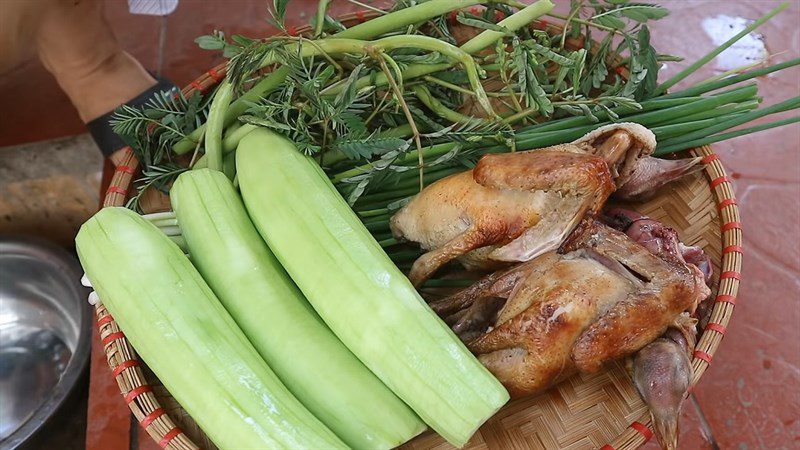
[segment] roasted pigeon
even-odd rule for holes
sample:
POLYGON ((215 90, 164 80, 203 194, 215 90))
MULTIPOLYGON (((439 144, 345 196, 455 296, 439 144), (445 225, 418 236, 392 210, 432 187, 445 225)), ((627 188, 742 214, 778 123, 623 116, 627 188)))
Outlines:
POLYGON ((629 197, 641 195, 694 169, 698 159, 671 161, 649 157, 656 145, 654 135, 643 126, 631 123, 621 123, 602 127, 571 143, 530 151, 483 156, 474 169, 444 178, 423 189, 416 197, 393 216, 390 223, 393 234, 398 240, 416 242, 427 252, 413 264, 409 277, 417 287, 443 265, 457 257, 467 269, 495 269, 511 262, 527 261, 558 248, 582 219, 596 215, 614 191, 629 197))
MULTIPOLYGON (((581 227, 576 241, 569 242, 566 254, 549 253, 506 270, 492 273, 465 290, 431 305, 491 370, 518 395, 534 394, 579 370, 591 371, 611 359, 633 353, 630 363, 634 385, 651 411, 656 437, 664 449, 676 449, 680 411, 690 385, 692 372, 691 357, 696 341, 698 319, 690 315, 697 305, 707 305, 710 291, 707 286, 711 276, 710 261, 701 248, 683 245, 673 229, 635 212, 616 209, 603 214, 603 220, 618 231, 596 224, 581 227), (614 346, 622 350, 613 355, 614 346)), ((698 309, 696 317, 705 314, 698 309)))
POLYGON ((624 234, 600 223, 590 220, 584 222, 564 248, 564 253, 548 252, 532 260, 490 275, 468 288, 450 297, 431 303, 431 307, 449 324, 478 358, 509 390, 513 397, 540 393, 574 372, 595 372, 608 362, 633 354, 660 337, 684 311, 691 311, 710 294, 701 271, 668 252, 657 256, 624 234))
MULTIPOLYGON (((634 384, 651 412, 656 436, 663 449, 672 450, 677 449, 678 427, 681 407, 690 387, 692 372, 691 359, 696 343, 698 321, 703 328, 708 321, 713 305, 713 297, 708 296, 698 306, 693 317, 688 313, 681 314, 662 336, 646 346, 634 355, 631 366, 634 384)), ((709 259, 701 247, 684 245, 674 230, 646 216, 625 209, 613 209, 603 214, 603 221, 626 234, 653 254, 661 257, 665 255, 684 262, 701 273, 706 284, 710 283, 713 270, 709 259)))

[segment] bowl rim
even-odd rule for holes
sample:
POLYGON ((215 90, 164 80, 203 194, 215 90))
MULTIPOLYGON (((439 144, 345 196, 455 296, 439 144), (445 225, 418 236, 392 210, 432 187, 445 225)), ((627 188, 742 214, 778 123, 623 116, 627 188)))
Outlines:
POLYGON ((53 257, 47 261, 61 272, 66 280, 74 280, 73 286, 77 296, 79 316, 78 335, 75 348, 60 379, 52 389, 50 397, 40 404, 31 416, 18 428, 1 442, 3 449, 15 449, 23 445, 41 430, 43 425, 50 421, 62 407, 73 390, 80 377, 86 373, 91 351, 92 327, 92 314, 91 307, 85 300, 88 290, 81 285, 79 280, 84 273, 77 258, 70 252, 44 239, 27 236, 0 234, 0 247, 4 249, 4 254, 16 253, 21 254, 30 254, 32 250, 53 257))

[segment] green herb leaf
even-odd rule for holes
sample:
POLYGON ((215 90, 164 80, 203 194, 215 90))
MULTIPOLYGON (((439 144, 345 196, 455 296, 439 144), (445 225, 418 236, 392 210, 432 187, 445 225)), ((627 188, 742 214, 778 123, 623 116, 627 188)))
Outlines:
POLYGON ((474 16, 468 17, 462 12, 461 12, 456 16, 456 20, 460 23, 469 26, 481 29, 495 31, 503 33, 509 36, 513 36, 515 34, 505 27, 494 23, 483 20, 474 16))
POLYGON ((357 160, 363 158, 368 159, 376 156, 380 156, 392 151, 401 151, 408 148, 409 144, 406 140, 398 138, 383 138, 377 137, 373 134, 367 138, 355 140, 340 139, 335 142, 333 147, 341 152, 351 160, 357 160))
POLYGON ((273 6, 270 12, 273 18, 274 22, 280 29, 285 30, 285 20, 286 10, 289 0, 273 0, 273 6))

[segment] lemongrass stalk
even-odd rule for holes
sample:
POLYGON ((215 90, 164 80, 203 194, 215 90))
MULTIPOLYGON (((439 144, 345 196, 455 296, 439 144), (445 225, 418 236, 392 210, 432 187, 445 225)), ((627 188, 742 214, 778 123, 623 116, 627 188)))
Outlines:
MULTIPOLYGON (((336 38, 370 39, 395 30, 403 29, 409 25, 425 21, 452 11, 470 7, 479 4, 488 3, 484 0, 431 0, 426 2, 381 16, 344 30, 336 34, 336 38)), ((225 125, 228 125, 249 108, 248 103, 255 102, 282 85, 289 73, 289 68, 281 66, 277 68, 258 82, 247 92, 237 99, 231 104, 225 117, 225 125)), ((177 143, 173 147, 173 152, 177 154, 183 154, 193 150, 203 134, 205 126, 201 125, 188 136, 177 143)))
POLYGON ((659 85, 653 95, 658 95, 664 93, 670 88, 696 71, 743 37, 747 35, 754 30, 788 7, 790 3, 786 2, 769 12, 764 16, 749 25, 730 39, 707 54, 688 67, 659 85))
POLYGON ((758 109, 718 123, 710 127, 700 130, 688 133, 677 138, 670 139, 662 143, 661 145, 670 146, 706 137, 715 133, 720 132, 765 116, 794 109, 800 108, 800 95, 762 109, 758 109))
MULTIPOLYGON (((408 171, 403 174, 409 174, 404 180, 395 185, 380 191, 366 194, 361 196, 356 204, 360 205, 367 204, 400 198, 415 194, 419 191, 418 183, 414 183, 417 179, 415 171, 408 171)), ((452 167, 446 167, 444 168, 434 168, 437 170, 430 170, 425 173, 425 184, 431 183, 450 175, 466 170, 466 168, 452 167)))
MULTIPOLYGON (((706 99, 710 97, 680 95, 676 97, 663 96, 644 101, 640 103, 641 109, 634 109, 624 106, 617 107, 612 109, 613 112, 620 116, 620 120, 625 120, 633 115, 684 105, 696 103, 696 101, 706 99)), ((575 126, 584 125, 595 123, 590 118, 583 116, 565 119, 561 119, 524 127, 517 131, 521 133, 534 130, 539 131, 549 131, 561 129, 568 129, 575 126)), ((749 88, 756 85, 751 83, 749 84, 735 87, 729 90, 713 95, 721 95, 749 88)), ((594 115, 600 120, 606 120, 610 117, 606 111, 600 111, 594 115)))
POLYGON ((713 135, 698 139, 672 145, 659 146, 654 153, 655 156, 660 156, 679 151, 694 148, 737 137, 762 131, 773 128, 800 122, 800 116, 784 119, 742 129, 730 132, 713 135))
POLYGON ((364 223, 365 228, 371 233, 373 233, 379 231, 384 231, 384 232, 389 229, 388 226, 388 221, 383 221, 381 222, 364 223))
MULTIPOLYGON (((334 184, 338 183, 346 179, 368 172, 372 166, 371 163, 366 163, 352 168, 333 175, 331 179, 334 184)), ((412 162, 416 162, 418 158, 416 152, 412 150, 398 157, 395 163, 399 165, 408 164, 412 162)), ((454 147, 454 143, 447 142, 449 143, 438 144, 427 148, 435 150, 437 155, 443 154, 450 150, 454 147), (439 149, 447 149, 442 153, 437 152, 439 149)), ((427 157, 430 153, 426 152, 427 157)))
POLYGON ((757 93, 757 88, 755 84, 751 84, 746 86, 736 88, 718 95, 710 96, 693 102, 678 106, 661 110, 646 112, 627 116, 621 120, 630 121, 634 121, 648 126, 662 123, 673 118, 708 110, 730 103, 738 103, 752 99, 757 93))
POLYGON ((214 96, 209 111, 205 136, 205 152, 207 159, 208 168, 213 170, 222 171, 223 167, 222 136, 224 125, 225 112, 230 104, 234 89, 232 83, 227 80, 221 83, 214 96))
POLYGON ((414 195, 420 191, 419 186, 412 186, 399 189, 395 189, 388 191, 377 192, 363 196, 359 199, 361 204, 371 204, 385 202, 414 195))
MULTIPOLYGON (((453 174, 467 170, 466 167, 445 167, 441 168, 436 166, 433 166, 426 171, 426 176, 425 180, 426 184, 434 182, 453 174)), ((392 187, 391 190, 399 190, 412 187, 413 185, 413 179, 409 174, 407 179, 405 178, 392 187)), ((405 173, 401 174, 405 176, 405 173)))

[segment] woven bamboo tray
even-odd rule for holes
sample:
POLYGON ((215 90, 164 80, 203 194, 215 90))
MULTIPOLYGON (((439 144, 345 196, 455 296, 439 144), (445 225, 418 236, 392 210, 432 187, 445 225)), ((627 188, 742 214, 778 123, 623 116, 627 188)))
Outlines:
MULTIPOLYGON (((652 437, 650 414, 635 389, 623 364, 619 361, 596 375, 578 374, 539 396, 511 401, 481 427, 465 448, 472 449, 577 449, 630 450, 638 448, 652 437)), ((648 202, 630 205, 634 209, 676 229, 683 243, 701 246, 709 256, 714 268, 712 294, 716 300, 710 320, 699 339, 694 352, 692 385, 696 384, 709 365, 722 340, 733 312, 739 287, 742 258, 742 234, 739 211, 731 183, 718 156, 709 145, 689 151, 693 155, 703 157, 704 170, 670 185, 648 202)), ((108 363, 123 396, 137 421, 161 447, 172 449, 216 448, 148 368, 141 362, 119 326, 103 305, 96 304, 97 322, 108 363)), ((140 164, 129 147, 116 169, 104 198, 103 207, 123 206, 133 186, 140 164)), ((184 88, 183 93, 188 96, 197 91, 206 92, 225 77, 225 65, 220 65, 210 70, 184 88)), ((429 430, 403 446, 408 449, 423 450, 453 448, 437 435, 429 430)), ((342 17, 343 21, 353 23, 372 18, 372 13, 355 13, 342 17)), ((155 208, 169 209, 169 203, 155 197, 155 208)), ((542 28, 557 27, 546 23, 538 23, 542 28)), ((308 29, 298 29, 290 33, 304 33, 308 29)))

